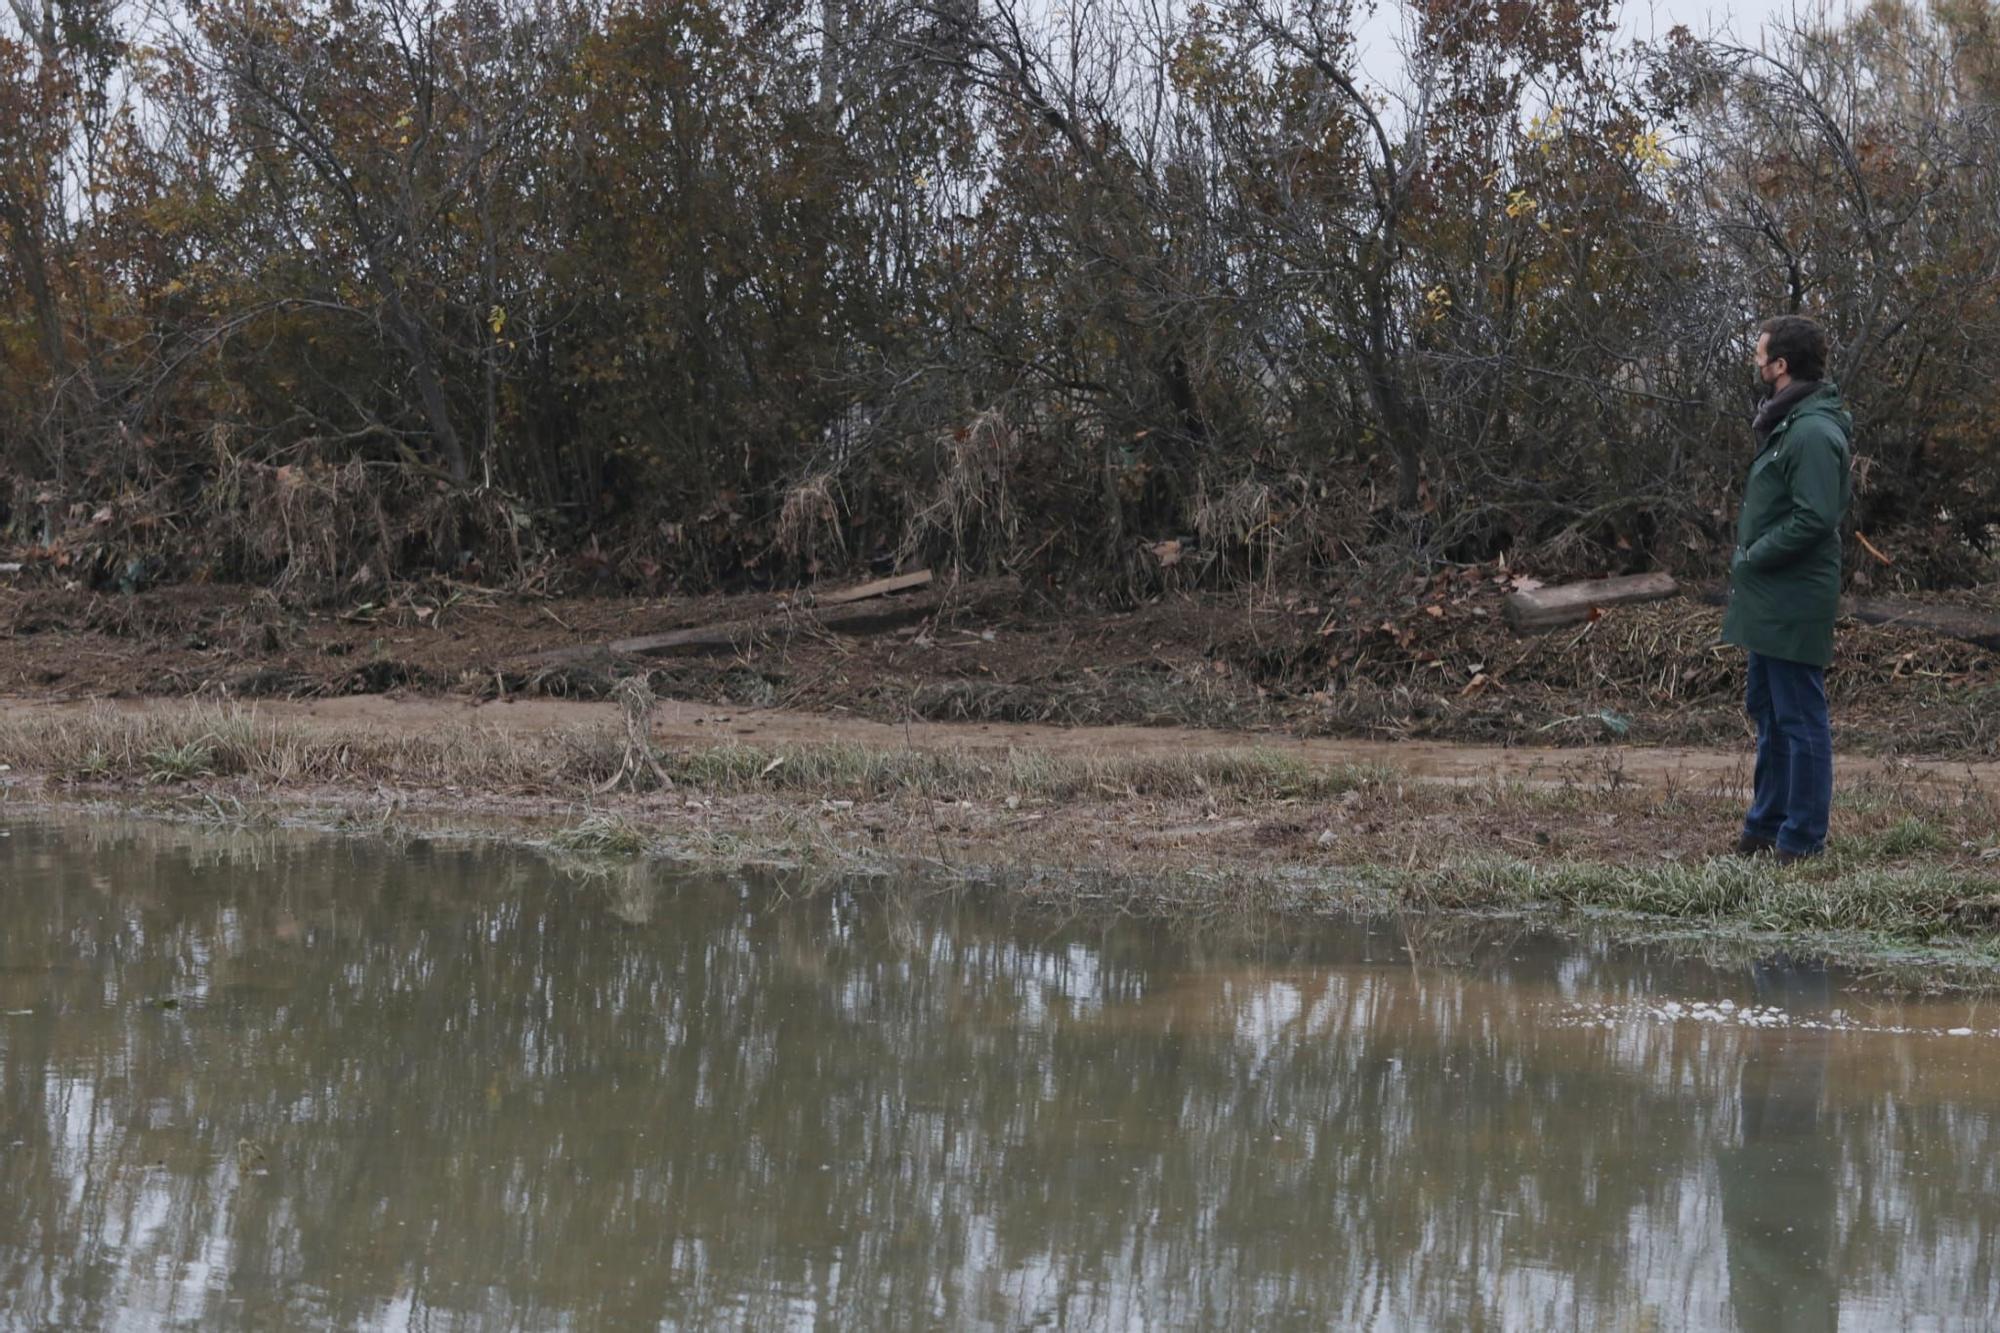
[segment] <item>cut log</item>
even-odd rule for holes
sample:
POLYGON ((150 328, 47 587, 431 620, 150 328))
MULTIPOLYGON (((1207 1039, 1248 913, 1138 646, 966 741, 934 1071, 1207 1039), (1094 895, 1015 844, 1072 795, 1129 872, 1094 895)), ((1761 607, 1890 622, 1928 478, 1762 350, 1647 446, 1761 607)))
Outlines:
POLYGON ((1539 632, 1590 619, 1594 610, 1625 604, 1660 600, 1676 596, 1681 589, 1670 574, 1659 572, 1513 592, 1505 599, 1505 615, 1510 625, 1519 633, 1539 632))
POLYGON ((1966 608, 1944 605, 1928 605, 1892 599, 1846 597, 1841 602, 1842 614, 1871 625, 1908 627, 1968 642, 1992 651, 2000 651, 2000 620, 1989 614, 1966 608))

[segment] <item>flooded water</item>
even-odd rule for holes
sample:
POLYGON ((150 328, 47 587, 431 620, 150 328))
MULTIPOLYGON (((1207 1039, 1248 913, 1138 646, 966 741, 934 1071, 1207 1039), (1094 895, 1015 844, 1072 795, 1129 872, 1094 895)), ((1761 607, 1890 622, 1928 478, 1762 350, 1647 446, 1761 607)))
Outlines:
POLYGON ((1061 926, 950 892, 870 889, 790 900, 753 878, 691 878, 650 866, 579 878, 528 852, 292 834, 212 834, 157 824, 0 824, 0 1328, 554 1328, 1995 1328, 2000 1314, 2000 1008, 1861 996, 1809 965, 1708 968, 1590 938, 1556 939, 1497 925, 1235 925, 1193 934, 1130 921, 1061 926))

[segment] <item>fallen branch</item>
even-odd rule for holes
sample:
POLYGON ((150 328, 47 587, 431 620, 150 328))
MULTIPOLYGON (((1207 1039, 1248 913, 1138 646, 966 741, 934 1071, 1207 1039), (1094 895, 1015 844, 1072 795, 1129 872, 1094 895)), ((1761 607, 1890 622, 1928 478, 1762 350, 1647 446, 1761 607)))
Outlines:
POLYGON ((1894 558, 1886 554, 1874 545, 1864 534, 1857 531, 1855 535, 1858 542, 1872 557, 1885 566, 1894 564, 1894 558))
MULTIPOLYGON (((546 652, 520 659, 517 665, 528 669, 600 664, 618 657, 651 657, 718 652, 744 652, 763 640, 789 636, 809 629, 852 635, 872 634, 924 620, 944 610, 948 589, 882 603, 886 595, 907 588, 923 589, 932 582, 928 571, 878 581, 828 596, 815 607, 791 604, 765 615, 546 652)), ((994 595, 1011 595, 1018 590, 1014 580, 1002 579, 958 590, 959 595, 976 602, 994 595)))
POLYGON ((920 620, 937 609, 934 599, 881 607, 868 607, 814 616, 802 609, 793 618, 783 614, 730 621, 546 652, 522 660, 525 666, 579 665, 619 657, 652 657, 746 650, 763 637, 789 630, 795 620, 809 621, 826 630, 852 634, 874 633, 920 620))
POLYGON ((636 789, 638 777, 649 771, 662 789, 672 789, 674 784, 652 749, 650 737, 650 721, 656 698, 642 676, 631 676, 620 682, 612 695, 620 705, 626 736, 618 771, 594 789, 597 795, 605 794, 625 784, 636 789))

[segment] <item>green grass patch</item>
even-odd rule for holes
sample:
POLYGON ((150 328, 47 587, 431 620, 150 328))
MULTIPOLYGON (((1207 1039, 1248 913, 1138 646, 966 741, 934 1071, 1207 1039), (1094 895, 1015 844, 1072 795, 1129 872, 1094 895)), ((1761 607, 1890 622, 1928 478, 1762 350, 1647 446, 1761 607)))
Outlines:
POLYGON ((191 781, 215 775, 215 749, 205 738, 180 743, 161 745, 143 755, 147 781, 159 783, 191 781))
POLYGON ((1930 819, 1915 815, 1905 815, 1883 828, 1837 838, 1830 843, 1829 850, 1837 859, 1867 860, 1874 859, 1900 859, 1945 851, 1954 844, 1947 832, 1930 819))
POLYGON ((650 841, 643 830, 629 820, 611 814, 596 814, 549 836, 546 842, 551 849, 573 855, 612 856, 636 856, 646 852, 650 841))
POLYGON ((1844 865, 1832 856, 1806 866, 1779 868, 1767 860, 1730 857, 1698 862, 1632 866, 1595 862, 1538 863, 1514 860, 1473 860, 1426 870, 1397 871, 1387 885, 1403 904, 1449 910, 1548 907, 1608 910, 1707 923, 1724 923, 1775 932, 1860 932, 1909 943, 1966 934, 1961 907, 2000 892, 2000 879, 1943 867, 1877 867, 1844 865))

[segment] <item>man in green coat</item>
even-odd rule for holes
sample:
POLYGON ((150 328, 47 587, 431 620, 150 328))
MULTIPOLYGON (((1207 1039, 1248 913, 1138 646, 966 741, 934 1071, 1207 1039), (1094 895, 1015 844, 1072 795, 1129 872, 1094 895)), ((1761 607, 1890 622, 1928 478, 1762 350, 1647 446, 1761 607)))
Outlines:
POLYGON ((1752 426, 1759 447, 1748 474, 1731 571, 1732 590, 1723 626, 1723 640, 1748 651, 1746 705, 1758 734, 1753 797, 1736 850, 1745 856, 1773 852, 1782 864, 1819 853, 1828 829, 1833 777, 1832 743, 1824 674, 1831 662, 1842 570, 1841 524, 1851 497, 1851 419, 1834 384, 1823 379, 1828 343, 1818 324, 1800 316, 1782 316, 1762 324, 1754 360, 1765 399, 1752 426))

